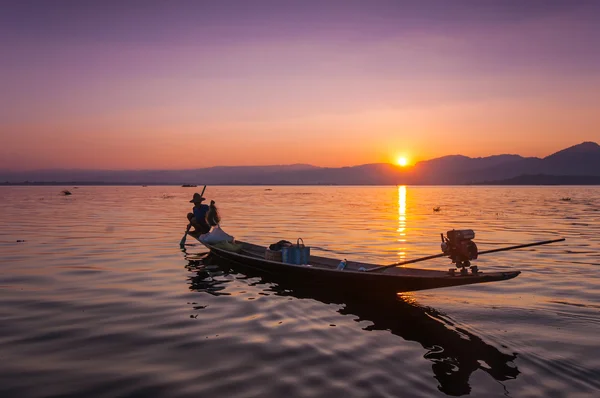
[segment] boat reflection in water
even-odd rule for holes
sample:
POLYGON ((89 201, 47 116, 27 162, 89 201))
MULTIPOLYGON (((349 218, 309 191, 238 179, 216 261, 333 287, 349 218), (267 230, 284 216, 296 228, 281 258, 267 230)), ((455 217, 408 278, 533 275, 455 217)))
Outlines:
POLYGON ((265 292, 282 296, 289 296, 301 299, 312 299, 327 304, 339 304, 344 306, 338 312, 344 315, 354 315, 358 317, 357 321, 369 321, 373 324, 363 330, 387 330, 405 340, 418 342, 426 351, 423 357, 432 362, 432 370, 439 383, 438 389, 446 394, 455 396, 469 394, 471 390, 469 379, 472 373, 478 370, 483 370, 499 382, 516 378, 520 373, 514 362, 516 355, 507 354, 486 343, 480 338, 445 319, 442 313, 432 308, 419 305, 407 295, 389 299, 381 298, 366 301, 364 297, 359 298, 331 289, 317 289, 301 285, 296 286, 287 279, 277 281, 277 277, 253 272, 252 268, 247 268, 209 254, 201 260, 190 260, 187 267, 193 274, 190 278, 190 289, 217 296, 228 295, 227 287, 233 275, 238 279, 260 277, 259 283, 253 281, 252 286, 260 288, 265 292))

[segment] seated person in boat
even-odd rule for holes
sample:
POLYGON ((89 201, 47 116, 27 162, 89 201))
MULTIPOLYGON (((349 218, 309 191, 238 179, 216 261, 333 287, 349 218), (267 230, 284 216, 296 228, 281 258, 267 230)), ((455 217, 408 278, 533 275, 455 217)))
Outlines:
POLYGON ((210 227, 213 227, 219 225, 220 221, 220 216, 215 204, 215 200, 211 200, 208 212, 206 218, 208 223, 210 227))
POLYGON ((189 232, 190 227, 194 227, 194 233, 204 234, 210 232, 210 226, 207 220, 207 214, 211 208, 207 205, 201 203, 206 199, 199 194, 195 192, 191 201, 190 199, 190 203, 195 203, 191 213, 188 213, 187 216, 189 223, 187 228, 189 232))

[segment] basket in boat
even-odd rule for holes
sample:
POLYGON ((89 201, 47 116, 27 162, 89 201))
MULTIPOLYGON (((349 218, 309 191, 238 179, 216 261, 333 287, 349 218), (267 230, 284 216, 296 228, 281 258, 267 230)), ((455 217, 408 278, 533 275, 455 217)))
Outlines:
POLYGON ((280 250, 270 250, 268 247, 265 252, 265 259, 268 260, 273 261, 282 262, 282 251, 280 250))
POLYGON ((285 247, 282 248, 282 262, 289 264, 304 265, 309 263, 310 257, 310 247, 305 246, 302 238, 298 238, 296 245, 285 247))

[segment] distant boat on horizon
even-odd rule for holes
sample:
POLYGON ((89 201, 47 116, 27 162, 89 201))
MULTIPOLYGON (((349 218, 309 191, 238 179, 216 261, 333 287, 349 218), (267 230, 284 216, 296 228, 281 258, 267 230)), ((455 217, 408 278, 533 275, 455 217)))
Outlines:
POLYGON ((197 185, 191 184, 183 184, 182 187, 197 187, 197 185))

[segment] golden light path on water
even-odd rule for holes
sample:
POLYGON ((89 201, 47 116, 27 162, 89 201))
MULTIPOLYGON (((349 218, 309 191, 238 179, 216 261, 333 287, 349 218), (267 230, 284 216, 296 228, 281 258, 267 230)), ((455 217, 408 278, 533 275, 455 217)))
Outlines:
POLYGON ((398 251, 398 255, 401 261, 406 259, 406 219, 406 193, 407 191, 406 186, 399 186, 398 189, 398 230, 397 228, 399 246, 398 251))

